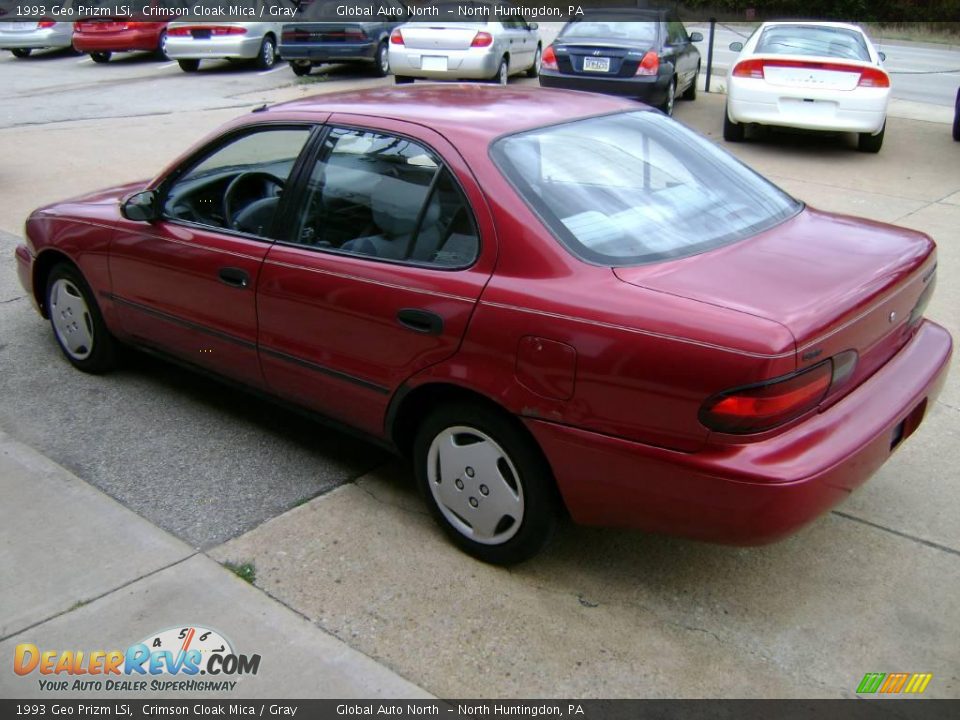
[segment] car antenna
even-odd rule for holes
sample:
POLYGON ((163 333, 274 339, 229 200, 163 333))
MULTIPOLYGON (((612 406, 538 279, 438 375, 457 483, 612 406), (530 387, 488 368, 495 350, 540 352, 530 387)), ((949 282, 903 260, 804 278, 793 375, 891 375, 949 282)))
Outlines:
POLYGON ((268 105, 269 104, 265 103, 255 108, 250 112, 254 113, 257 113, 265 111, 268 109, 268 105))

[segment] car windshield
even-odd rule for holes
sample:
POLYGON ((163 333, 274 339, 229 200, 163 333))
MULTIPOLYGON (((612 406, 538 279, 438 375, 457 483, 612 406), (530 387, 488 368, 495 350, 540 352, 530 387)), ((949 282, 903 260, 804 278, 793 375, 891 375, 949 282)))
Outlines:
POLYGON ((783 54, 842 58, 865 61, 870 61, 870 56, 863 35, 856 31, 844 28, 791 25, 770 27, 764 30, 757 45, 756 52, 762 54, 783 54))
POLYGON ((497 165, 558 238, 575 255, 594 264, 624 266, 692 255, 749 237, 781 222, 801 210, 799 203, 701 136, 657 112, 637 111, 565 123, 505 137, 495 142, 492 152, 497 165))
POLYGON ((658 23, 654 22, 631 22, 593 21, 585 20, 569 24, 562 32, 560 36, 562 40, 581 38, 599 38, 613 40, 627 40, 632 42, 655 43, 657 39, 658 23))

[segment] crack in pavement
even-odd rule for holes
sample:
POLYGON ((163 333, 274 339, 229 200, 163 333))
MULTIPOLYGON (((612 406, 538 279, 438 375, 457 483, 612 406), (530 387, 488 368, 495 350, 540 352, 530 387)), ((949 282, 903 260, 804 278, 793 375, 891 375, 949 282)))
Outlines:
POLYGON ((841 511, 833 510, 831 514, 866 525, 892 534, 949 554, 960 556, 960 550, 955 549, 945 545, 909 534, 841 511))
POLYGON ((8 304, 24 299, 27 295, 21 295, 16 297, 4 300, 0 300, 0 304, 8 304))

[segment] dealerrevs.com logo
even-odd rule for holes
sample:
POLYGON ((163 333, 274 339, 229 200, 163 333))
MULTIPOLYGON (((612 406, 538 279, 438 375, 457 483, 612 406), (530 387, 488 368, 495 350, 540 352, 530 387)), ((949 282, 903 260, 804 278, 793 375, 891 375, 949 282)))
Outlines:
POLYGON ((42 649, 31 643, 18 644, 14 651, 14 672, 21 677, 37 674, 40 689, 46 691, 185 691, 231 691, 237 684, 237 680, 228 678, 258 674, 261 658, 259 654, 236 654, 231 643, 217 631, 196 625, 171 628, 151 635, 123 650, 68 650, 42 649))

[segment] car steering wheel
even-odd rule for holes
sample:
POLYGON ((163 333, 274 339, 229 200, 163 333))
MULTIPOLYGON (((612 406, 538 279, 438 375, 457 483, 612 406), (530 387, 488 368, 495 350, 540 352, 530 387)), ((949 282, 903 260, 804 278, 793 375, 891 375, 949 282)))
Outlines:
POLYGON ((236 226, 236 216, 234 210, 234 197, 242 186, 253 181, 259 180, 262 184, 263 195, 254 201, 277 197, 285 185, 283 181, 269 173, 261 171, 240 172, 228 185, 223 195, 223 211, 225 227, 235 229, 241 229, 236 226))

